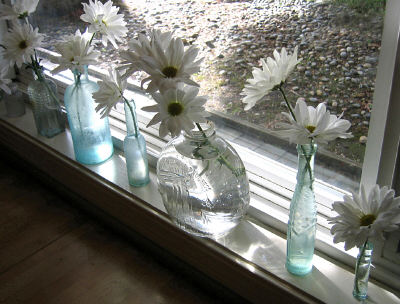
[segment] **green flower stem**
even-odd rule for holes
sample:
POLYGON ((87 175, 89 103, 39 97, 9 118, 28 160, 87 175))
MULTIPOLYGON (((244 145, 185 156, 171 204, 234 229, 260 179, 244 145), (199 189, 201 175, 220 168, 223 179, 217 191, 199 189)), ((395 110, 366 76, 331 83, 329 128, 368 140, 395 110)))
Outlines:
MULTIPOLYGON (((282 95, 294 121, 297 122, 297 120, 292 107, 289 102, 283 89, 282 84, 278 86, 278 88, 282 95)), ((305 158, 306 158, 306 167, 307 171, 309 171, 310 180, 312 180, 312 174, 310 162, 311 161, 311 157, 308 157, 306 156, 306 152, 303 146, 301 145, 300 145, 305 158)), ((312 190, 312 182, 310 186, 312 190)), ((311 139, 311 144, 313 143, 311 139)))
MULTIPOLYGON (((230 169, 235 176, 238 177, 244 173, 245 171, 243 170, 234 168, 224 156, 219 154, 219 152, 218 148, 217 148, 210 144, 210 145, 214 150, 214 152, 217 152, 219 156, 218 156, 217 160, 222 164, 226 166, 229 170, 230 169)), ((195 123, 197 127, 202 134, 205 139, 206 143, 210 143, 209 142, 206 135, 204 131, 201 127, 199 123, 195 123)), ((203 170, 202 173, 203 174, 204 173, 203 170)))
POLYGON ((283 88, 282 90, 282 85, 279 85, 278 88, 281 93, 282 94, 286 104, 291 114, 293 119, 297 122, 297 120, 294 113, 293 109, 290 104, 285 94, 283 88))
POLYGON ((128 101, 124 96, 123 98, 124 102, 125 102, 129 109, 131 113, 134 127, 135 129, 135 137, 137 138, 139 134, 139 132, 137 127, 136 116, 134 112, 132 107, 128 101))
POLYGON ((96 34, 96 32, 94 32, 89 42, 89 47, 91 45, 94 38, 96 34))

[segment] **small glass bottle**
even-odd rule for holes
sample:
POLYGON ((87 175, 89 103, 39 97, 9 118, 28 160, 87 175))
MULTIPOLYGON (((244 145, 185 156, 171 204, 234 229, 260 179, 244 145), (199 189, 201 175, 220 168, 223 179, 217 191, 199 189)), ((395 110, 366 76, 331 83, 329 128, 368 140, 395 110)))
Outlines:
POLYGON ((7 117, 13 118, 23 116, 25 113, 25 103, 23 94, 18 88, 18 84, 14 82, 10 83, 9 87, 11 91, 11 95, 6 95, 4 98, 6 110, 6 113, 7 117))
POLYGON ((137 187, 143 186, 149 183, 150 179, 149 178, 148 162, 147 157, 146 144, 145 140, 138 127, 135 109, 135 104, 133 100, 129 101, 125 101, 124 105, 126 121, 127 134, 124 140, 124 151, 126 160, 128 180, 130 185, 137 187))
POLYGON ((314 252, 316 229, 316 217, 317 211, 315 197, 313 189, 314 173, 314 158, 317 148, 315 144, 297 145, 298 157, 298 163, 297 182, 294 194, 291 202, 289 219, 287 231, 287 247, 286 268, 291 274, 302 276, 308 274, 312 269, 312 261, 314 252))
POLYGON ((100 163, 111 157, 113 153, 113 145, 107 116, 101 119, 101 115, 95 111, 95 103, 91 94, 99 90, 99 86, 88 78, 88 69, 86 65, 82 74, 77 70, 73 71, 74 75, 74 83, 66 88, 64 99, 69 125, 71 132, 76 160, 81 163, 90 165, 100 163))
POLYGON ((57 89, 56 85, 52 80, 45 78, 41 71, 38 71, 39 75, 35 75, 35 80, 30 82, 28 86, 28 94, 32 105, 32 109, 36 127, 39 134, 48 138, 50 138, 64 131, 65 129, 65 123, 60 102, 57 96, 57 89))
POLYGON ((372 258, 373 250, 373 244, 370 242, 366 242, 366 244, 361 247, 358 255, 355 270, 355 274, 353 294, 354 297, 359 300, 363 300, 367 298, 368 287, 368 283, 372 258))

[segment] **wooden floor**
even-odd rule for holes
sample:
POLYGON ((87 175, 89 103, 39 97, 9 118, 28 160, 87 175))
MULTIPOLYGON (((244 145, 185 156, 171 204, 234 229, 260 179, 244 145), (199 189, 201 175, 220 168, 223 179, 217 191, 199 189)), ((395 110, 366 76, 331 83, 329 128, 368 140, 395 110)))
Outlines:
POLYGON ((71 205, 30 175, 0 160, 0 303, 86 303, 227 303, 217 292, 201 287, 186 274, 175 271, 141 249, 139 245, 113 232, 71 205))

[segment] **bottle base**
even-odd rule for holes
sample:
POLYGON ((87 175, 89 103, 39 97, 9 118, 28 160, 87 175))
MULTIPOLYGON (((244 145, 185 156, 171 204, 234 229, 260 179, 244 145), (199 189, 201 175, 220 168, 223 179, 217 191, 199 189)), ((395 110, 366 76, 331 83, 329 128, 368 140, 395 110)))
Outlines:
POLYGON ((146 186, 148 183, 149 185, 150 179, 146 179, 148 180, 134 181, 129 181, 129 184, 134 187, 139 187, 146 186))
POLYGON ((288 263, 286 263, 286 268, 288 272, 294 275, 299 276, 304 276, 311 272, 312 270, 312 265, 302 266, 295 265, 288 263))
POLYGON ((368 298, 367 294, 360 294, 354 291, 353 292, 354 299, 355 298, 358 300, 364 300, 368 298))

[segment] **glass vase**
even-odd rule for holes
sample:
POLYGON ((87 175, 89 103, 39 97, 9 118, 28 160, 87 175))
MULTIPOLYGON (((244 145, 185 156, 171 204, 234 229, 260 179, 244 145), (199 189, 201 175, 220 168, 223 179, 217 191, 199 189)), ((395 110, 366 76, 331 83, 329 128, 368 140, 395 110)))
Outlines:
POLYGON ((39 75, 35 75, 35 80, 30 82, 27 90, 32 106, 33 115, 37 131, 41 135, 50 138, 64 131, 65 129, 65 123, 60 102, 57 96, 57 89, 56 85, 52 80, 45 78, 43 74, 39 71, 39 75))
POLYGON ((185 231, 198 236, 218 237, 224 235, 237 225, 245 214, 249 204, 249 183, 243 163, 235 150, 224 140, 216 135, 213 123, 202 124, 202 131, 183 132, 179 137, 173 139, 163 148, 157 164, 158 184, 165 208, 173 222, 185 231))
POLYGON ((88 71, 86 66, 82 74, 77 70, 73 71, 74 75, 74 83, 66 88, 64 99, 69 125, 71 132, 76 160, 81 163, 91 165, 101 163, 113 155, 113 146, 107 117, 101 119, 101 115, 95 111, 95 103, 92 97, 92 93, 98 91, 99 87, 96 83, 88 79, 88 71))
POLYGON ((135 109, 135 104, 133 100, 129 101, 125 101, 124 105, 127 131, 127 135, 124 140, 124 151, 126 160, 128 180, 130 185, 137 187, 143 186, 149 183, 150 179, 149 178, 148 162, 147 157, 146 144, 145 140, 143 136, 140 132, 138 127, 135 109))
POLYGON ((25 103, 23 93, 19 90, 18 85, 17 83, 13 82, 9 84, 9 86, 11 93, 10 95, 6 95, 4 99, 6 111, 6 116, 12 118, 14 118, 22 116, 25 114, 25 103))
POLYGON ((312 262, 314 251, 316 228, 316 215, 317 211, 315 197, 313 189, 314 173, 314 158, 317 148, 315 144, 297 145, 298 157, 298 163, 297 182, 291 203, 287 234, 287 248, 286 267, 289 272, 295 275, 305 275, 312 270, 312 262))
POLYGON ((370 269, 373 251, 373 244, 370 242, 366 242, 360 249, 357 259, 355 270, 355 274, 353 294, 354 297, 359 300, 363 300, 367 298, 368 284, 370 269))

